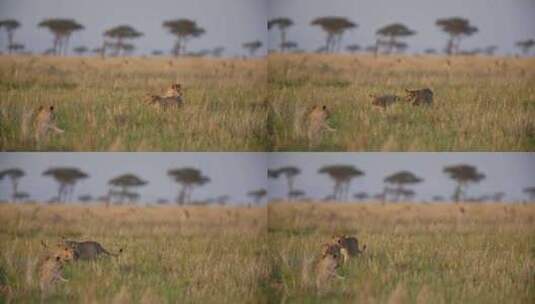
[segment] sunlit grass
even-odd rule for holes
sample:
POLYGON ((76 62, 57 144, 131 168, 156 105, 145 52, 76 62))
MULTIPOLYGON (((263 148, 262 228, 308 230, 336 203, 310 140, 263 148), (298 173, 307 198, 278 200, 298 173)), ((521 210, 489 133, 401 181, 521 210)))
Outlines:
POLYGON ((370 303, 529 303, 535 298, 535 258, 534 254, 535 232, 535 206, 516 204, 432 204, 351 204, 275 203, 268 206, 269 260, 271 265, 270 286, 271 298, 274 303, 285 301, 292 303, 344 303, 349 302, 370 303), (314 264, 318 259, 320 245, 336 234, 357 235, 361 244, 367 245, 366 253, 339 270, 345 280, 334 280, 331 286, 319 293, 314 284, 314 264))
POLYGON ((265 106, 266 82, 266 62, 261 60, 241 60, 145 58, 73 58, 0 56, 0 149, 9 150, 126 151, 266 151, 268 137, 265 132, 265 124, 267 113, 265 106), (49 137, 45 142, 36 142, 31 131, 31 119, 25 119, 24 113, 34 112, 39 105, 56 105, 58 126, 67 132, 63 134, 49 137), (161 94, 174 82, 183 83, 185 104, 182 108, 165 112, 148 106, 142 101, 147 94, 161 94))
POLYGON ((477 56, 465 57, 411 56, 382 56, 375 58, 370 55, 309 55, 271 55, 268 59, 268 87, 273 106, 271 142, 275 151, 309 150, 303 122, 306 111, 315 104, 328 106, 333 114, 329 124, 338 131, 326 133, 320 144, 310 150, 340 151, 535 151, 535 99, 535 58, 506 58, 477 56), (434 105, 430 108, 410 106, 406 104, 398 104, 385 111, 372 107, 369 94, 396 94, 404 96, 404 89, 431 88, 434 93, 434 105))
POLYGON ((70 206, 0 205, 0 303, 8 300, 17 303, 39 302, 40 296, 36 271, 38 258, 42 254, 41 239, 53 245, 63 236, 75 239, 89 239, 98 241, 109 250, 117 252, 121 247, 125 250, 119 258, 105 257, 97 261, 77 262, 66 267, 64 277, 70 281, 59 284, 56 290, 45 301, 59 303, 176 303, 257 303, 262 297, 259 281, 267 274, 267 264, 265 260, 266 213, 264 208, 214 207, 132 207, 70 206))

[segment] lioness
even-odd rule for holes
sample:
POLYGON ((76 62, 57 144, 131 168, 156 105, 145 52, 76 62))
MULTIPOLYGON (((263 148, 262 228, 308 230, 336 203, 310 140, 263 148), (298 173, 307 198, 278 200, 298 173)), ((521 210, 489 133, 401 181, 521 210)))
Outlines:
POLYGON ((181 84, 176 83, 171 86, 163 96, 156 95, 152 95, 147 98, 146 102, 151 105, 157 106, 164 109, 168 108, 182 105, 183 101, 182 94, 182 88, 181 84))
POLYGON ((124 250, 120 249, 118 254, 107 251, 100 243, 93 241, 84 241, 80 242, 72 240, 67 240, 63 239, 63 243, 73 249, 74 253, 74 259, 88 260, 96 259, 99 255, 103 254, 116 257, 124 250))
POLYGON ((318 290, 320 289, 333 278, 344 278, 336 273, 339 267, 341 262, 341 247, 336 244, 324 244, 322 248, 322 253, 319 261, 316 266, 316 286, 318 290))
POLYGON ((58 246, 54 249, 50 250, 50 248, 42 241, 43 246, 49 251, 45 257, 44 260, 39 268, 39 286, 42 292, 46 292, 50 291, 54 287, 57 282, 62 281, 64 282, 67 281, 62 275, 63 265, 73 260, 75 255, 74 251, 71 247, 67 246, 58 246))
POLYGON ((378 96, 373 94, 368 95, 372 100, 372 105, 385 109, 390 106, 399 101, 400 99, 401 98, 395 95, 382 95, 378 96))
POLYGON ((423 88, 425 89, 412 90, 406 89, 406 95, 405 100, 413 105, 417 106, 420 105, 432 105, 433 101, 433 92, 428 88, 423 88))
POLYGON ((363 253, 366 248, 365 244, 362 249, 363 250, 359 249, 358 238, 352 237, 345 235, 341 236, 333 236, 332 244, 336 244, 340 246, 344 264, 348 262, 350 257, 353 257, 363 253))
POLYGON ((45 106, 40 106, 37 111, 35 119, 35 138, 39 141, 43 136, 47 135, 49 130, 50 130, 56 133, 63 133, 64 131, 56 126, 55 120, 54 105, 47 108, 43 107, 45 106))
POLYGON ((309 141, 309 144, 313 145, 317 144, 322 134, 326 130, 332 132, 336 130, 329 126, 327 121, 330 116, 330 112, 325 105, 321 107, 314 105, 306 117, 307 121, 307 137, 309 141))

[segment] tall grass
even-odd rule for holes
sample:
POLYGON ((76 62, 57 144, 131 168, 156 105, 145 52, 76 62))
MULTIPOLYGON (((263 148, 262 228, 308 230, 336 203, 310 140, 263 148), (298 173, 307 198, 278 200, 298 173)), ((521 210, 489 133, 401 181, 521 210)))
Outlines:
POLYGON ((98 241, 110 251, 125 250, 118 258, 104 257, 96 261, 80 261, 66 266, 64 277, 70 281, 59 284, 54 292, 46 298, 45 302, 62 303, 256 303, 263 298, 259 282, 267 273, 264 250, 266 219, 265 209, 260 208, 216 207, 159 207, 155 208, 80 206, 20 206, 0 204, 0 302, 27 303, 38 302, 41 296, 38 286, 37 270, 39 257, 42 253, 41 239, 53 245, 63 236, 74 239, 89 239, 98 241))
POLYGON ((397 204, 393 205, 369 204, 353 205, 347 204, 279 203, 268 206, 268 228, 270 272, 270 282, 269 287, 271 302, 310 303, 531 303, 535 297, 535 205, 481 204, 453 205, 397 204), (332 281, 332 285, 317 291, 314 284, 314 264, 318 257, 321 244, 330 240, 333 234, 357 235, 361 245, 367 245, 366 252, 341 268, 338 272, 346 278, 332 281))
POLYGON ((72 58, 0 56, 0 150, 139 151, 266 151, 268 137, 264 131, 267 112, 265 105, 266 87, 266 62, 261 60, 174 59, 164 58, 72 58), (33 112, 41 105, 56 105, 58 126, 65 130, 64 134, 50 136, 46 141, 38 142, 33 138, 31 122, 27 113, 33 112), (185 104, 181 109, 165 111, 156 110, 142 102, 147 94, 162 94, 174 82, 183 83, 185 104))
POLYGON ((476 56, 464 57, 408 56, 381 56, 377 58, 367 55, 350 56, 346 55, 308 55, 271 55, 268 59, 268 88, 272 105, 270 133, 272 148, 276 151, 303 151, 308 150, 329 151, 535 151, 535 85, 535 58, 507 58, 476 56), (430 87, 434 93, 434 105, 430 108, 412 106, 400 103, 385 111, 372 107, 369 94, 394 94, 403 95, 406 88, 412 89, 430 87), (328 106, 332 113, 330 125, 338 131, 326 133, 320 144, 309 148, 303 123, 305 112, 315 104, 328 106))

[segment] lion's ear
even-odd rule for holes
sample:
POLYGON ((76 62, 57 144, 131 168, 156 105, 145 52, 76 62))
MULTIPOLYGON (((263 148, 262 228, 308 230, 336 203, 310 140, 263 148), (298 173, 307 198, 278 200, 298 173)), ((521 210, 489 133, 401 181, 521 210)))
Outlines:
POLYGON ((41 241, 42 248, 43 246, 46 250, 48 247, 48 246, 44 240, 41 240, 41 241))
POLYGON ((49 110, 51 111, 49 112, 53 112, 54 110, 54 106, 50 106, 49 110))

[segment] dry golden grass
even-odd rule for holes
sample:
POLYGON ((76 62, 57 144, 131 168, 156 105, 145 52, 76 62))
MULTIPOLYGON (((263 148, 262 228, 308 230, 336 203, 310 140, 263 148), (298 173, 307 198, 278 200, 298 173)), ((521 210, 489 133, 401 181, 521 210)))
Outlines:
POLYGON ((54 293, 45 298, 46 302, 88 303, 256 303, 263 298, 260 282, 267 276, 267 263, 265 259, 266 214, 263 208, 215 207, 137 207, 122 206, 106 208, 101 206, 46 206, 3 204, 0 208, 0 302, 28 303, 39 301, 41 296, 37 284, 36 263, 42 251, 40 240, 53 244, 63 236, 74 239, 94 239, 111 251, 125 250, 119 258, 105 257, 96 261, 86 262, 81 261, 66 266, 64 277, 70 281, 58 285, 54 293))
POLYGON ((308 303, 488 303, 532 303, 535 298, 535 205, 509 204, 383 204, 375 203, 364 204, 308 203, 275 203, 268 206, 268 227, 270 276, 268 288, 271 302, 308 303), (360 243, 367 245, 365 254, 352 260, 350 264, 341 268, 338 272, 346 279, 333 281, 331 285, 323 290, 316 290, 314 282, 314 265, 318 257, 321 244, 330 240, 333 234, 346 234, 358 236, 360 243))
POLYGON ((268 145, 265 125, 267 114, 265 105, 266 87, 266 60, 244 60, 185 58, 181 59, 159 58, 75 58, 28 56, 0 56, 0 150, 57 150, 82 151, 264 151, 268 145), (65 130, 64 134, 53 136, 42 142, 36 142, 32 134, 31 117, 28 113, 34 112, 39 106, 52 104, 57 108, 58 126, 65 130), (174 82, 183 83, 185 105, 178 110, 160 111, 147 105, 143 101, 147 94, 162 94, 174 82))
POLYGON ((382 56, 375 58, 370 55, 284 55, 277 54, 268 56, 268 92, 273 105, 269 123, 270 142, 274 151, 297 151, 312 150, 335 151, 535 151, 535 58, 509 58, 474 56, 467 57, 419 56, 382 56), (434 105, 430 108, 396 104, 384 112, 372 106, 369 94, 396 94, 404 96, 404 89, 431 88, 434 93, 434 105), (309 148, 303 123, 303 115, 315 104, 330 107, 332 115, 329 124, 338 131, 327 133, 318 145, 309 148))

